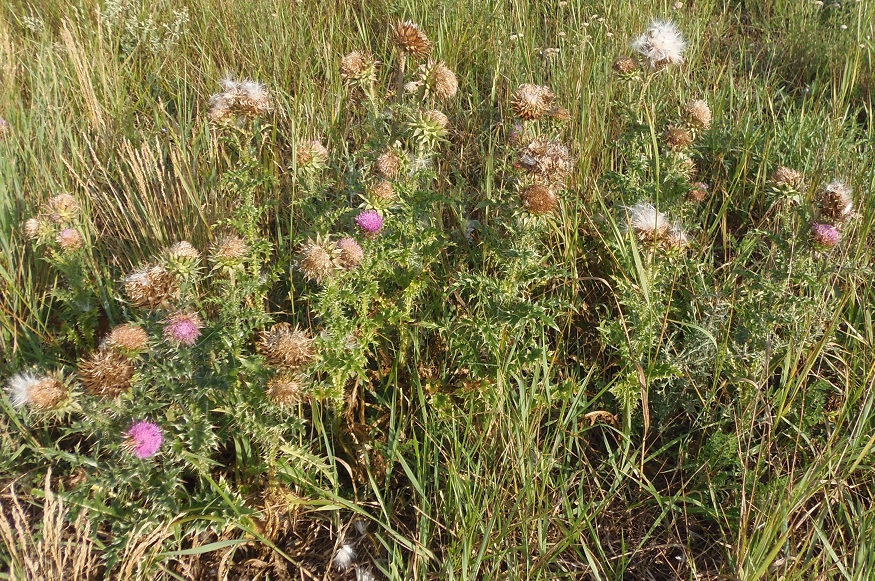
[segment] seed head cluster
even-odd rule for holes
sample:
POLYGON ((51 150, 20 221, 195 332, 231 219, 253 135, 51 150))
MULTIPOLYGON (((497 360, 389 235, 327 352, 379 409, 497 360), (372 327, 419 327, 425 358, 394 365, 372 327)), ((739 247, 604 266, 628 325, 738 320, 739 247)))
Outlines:
POLYGON ((519 156, 518 165, 529 173, 537 183, 555 185, 563 183, 571 172, 573 163, 567 146, 557 141, 550 140, 534 139, 521 152, 519 156))

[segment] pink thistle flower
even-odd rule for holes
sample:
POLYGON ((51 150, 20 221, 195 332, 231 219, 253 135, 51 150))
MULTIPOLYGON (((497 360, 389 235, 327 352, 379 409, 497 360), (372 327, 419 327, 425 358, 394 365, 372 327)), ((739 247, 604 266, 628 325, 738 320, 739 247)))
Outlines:
POLYGON ((833 225, 817 223, 811 225, 811 232, 814 242, 822 247, 829 248, 836 246, 840 239, 840 233, 833 225))
POLYGON ((161 428, 157 424, 147 421, 137 421, 125 432, 126 440, 125 446, 138 458, 143 459, 149 458, 155 455, 163 442, 163 436, 161 428))
POLYGON ((172 316, 168 321, 164 328, 164 338, 170 341, 191 346, 195 344, 200 335, 203 324, 199 316, 195 313, 185 313, 181 312, 172 316))
POLYGON ((376 210, 365 210, 358 215, 355 221, 362 230, 368 234, 375 234, 379 232, 383 225, 383 218, 376 210))

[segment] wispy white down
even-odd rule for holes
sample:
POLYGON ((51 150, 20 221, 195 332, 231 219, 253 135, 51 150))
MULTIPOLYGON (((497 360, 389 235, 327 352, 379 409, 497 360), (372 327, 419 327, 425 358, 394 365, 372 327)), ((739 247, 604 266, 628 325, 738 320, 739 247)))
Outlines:
POLYGON ((7 387, 13 406, 18 407, 27 404, 30 400, 32 389, 42 381, 31 373, 22 372, 15 375, 9 381, 7 387))
POLYGON ((340 571, 345 571, 349 569, 356 555, 355 551, 352 545, 348 543, 344 543, 336 553, 333 560, 333 566, 340 571))
POLYGON ((675 24, 671 21, 653 20, 646 32, 631 43, 631 48, 649 61, 651 68, 672 64, 680 64, 684 63, 683 52, 686 47, 686 43, 681 33, 675 24))

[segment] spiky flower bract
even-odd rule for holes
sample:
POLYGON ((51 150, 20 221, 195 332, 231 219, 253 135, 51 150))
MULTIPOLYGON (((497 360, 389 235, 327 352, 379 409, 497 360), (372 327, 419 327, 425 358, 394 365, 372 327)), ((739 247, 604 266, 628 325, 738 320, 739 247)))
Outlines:
POLYGON ((518 165, 530 173, 536 182, 549 185, 558 185, 565 181, 572 169, 572 160, 568 148, 558 141, 547 141, 539 139, 534 139, 520 153, 518 165))
POLYGON ((26 237, 31 240, 36 240, 42 235, 45 230, 45 223, 37 217, 27 219, 24 225, 23 230, 26 237))
POLYGON ((558 207, 558 198, 555 192, 550 188, 546 186, 538 184, 534 184, 527 187, 522 191, 521 196, 522 204, 524 209, 533 214, 547 214, 552 212, 558 207))
POLYGON ((340 252, 339 257, 339 263, 343 268, 348 270, 358 267, 364 259, 364 253, 362 248, 354 238, 346 237, 337 241, 336 246, 340 252))
POLYGON ((242 266, 249 254, 249 247, 246 241, 241 237, 234 234, 230 234, 222 237, 216 241, 212 247, 210 257, 217 267, 228 271, 238 269, 242 270, 242 266))
POLYGON ((839 222, 845 221, 853 215, 853 201, 850 188, 841 180, 834 180, 825 186, 819 197, 819 207, 821 215, 830 221, 839 222))
POLYGON ((628 56, 621 56, 616 59, 612 66, 612 69, 621 76, 629 76, 635 73, 639 68, 638 61, 628 56))
POLYGON ((367 234, 376 234, 383 228, 383 217, 375 210, 364 210, 355 219, 357 225, 367 234))
POLYGON ((706 129, 710 128, 712 120, 712 113, 710 108, 706 101, 698 99, 687 104, 685 108, 685 112, 688 120, 692 126, 701 129, 706 129))
POLYGON ((674 64, 680 64, 684 63, 683 54, 686 47, 686 43, 676 25, 671 21, 654 20, 645 32, 631 43, 631 48, 647 61, 652 69, 661 69, 674 64))
POLYGON ((107 350, 101 349, 80 362, 78 374, 82 383, 90 394, 114 397, 126 391, 130 388, 135 371, 135 366, 132 360, 127 356, 114 350, 107 350))
POLYGON ((685 128, 672 127, 667 130, 665 137, 665 141, 670 148, 677 150, 686 148, 693 143, 693 136, 685 128))
POLYGON ((148 421, 139 421, 132 424, 124 434, 126 439, 125 446, 135 456, 140 459, 146 459, 155 455, 160 448, 164 440, 161 428, 155 423, 148 421))
POLYGON ((523 84, 518 87, 511 100, 511 105, 513 110, 516 115, 525 120, 529 120, 538 119, 550 111, 552 102, 555 98, 554 94, 548 87, 532 84, 523 84))
POLYGON ((420 29, 418 25, 409 20, 397 22, 392 28, 392 39, 394 43, 403 53, 419 58, 426 56, 431 52, 432 44, 424 33, 420 29))
POLYGON ((70 223, 79 213, 80 207, 74 196, 66 193, 62 193, 53 197, 46 202, 45 210, 52 222, 60 224, 65 223, 70 223))
POLYGON ((447 128, 449 121, 445 114, 437 110, 426 110, 417 115, 406 124, 407 129, 420 147, 426 150, 432 150, 436 149, 439 143, 444 140, 447 133, 447 128))
POLYGON ((297 264, 299 269, 307 279, 319 283, 334 274, 340 267, 338 263, 338 252, 334 246, 330 245, 330 241, 317 236, 315 241, 311 239, 304 245, 299 255, 297 264))
POLYGON ((268 89, 260 83, 250 80, 236 81, 232 79, 226 79, 222 81, 224 92, 211 96, 208 116, 210 120, 216 123, 235 120, 239 118, 253 118, 265 115, 272 110, 273 106, 268 89))
POLYGON ((54 409, 69 396, 69 391, 62 381, 54 377, 48 376, 41 376, 26 372, 20 372, 8 380, 7 388, 13 407, 29 406, 44 411, 54 409))
POLYGON ((123 324, 114 327, 101 344, 101 349, 108 349, 115 350, 127 355, 139 353, 145 350, 148 346, 149 337, 145 330, 140 326, 133 324, 123 324))
POLYGON ((416 85, 424 87, 427 95, 432 95, 440 100, 446 100, 456 96, 458 89, 458 81, 454 72, 446 66, 443 61, 436 62, 430 61, 420 67, 420 81, 416 85))
POLYGON ((63 251, 71 252, 80 249, 83 245, 83 239, 81 233, 77 230, 73 228, 66 228, 61 230, 57 236, 56 240, 63 251))
POLYGON ((769 179, 776 186, 780 188, 793 189, 797 189, 802 185, 803 177, 801 173, 794 169, 784 166, 779 166, 771 175, 769 179))
POLYGON ((270 330, 262 332, 259 341, 259 349, 269 363, 276 366, 285 368, 298 369, 307 365, 315 358, 315 352, 313 346, 313 340, 307 332, 293 327, 287 323, 276 323, 270 330))
POLYGON ((824 248, 831 248, 837 245, 840 240, 840 233, 833 225, 820 223, 814 223, 811 227, 811 233, 813 241, 818 245, 824 248))
POLYGON ((376 61, 370 53, 363 51, 354 50, 343 57, 342 57, 339 68, 341 77, 348 82, 355 82, 360 84, 373 83, 376 79, 376 61))
POLYGON ((289 373, 279 373, 268 382, 267 387, 267 394, 270 400, 275 404, 279 406, 293 405, 305 401, 309 396, 304 380, 299 376, 289 373))
POLYGON ((329 150, 317 139, 312 140, 298 142, 296 149, 296 161, 298 169, 307 172, 314 173, 326 168, 329 157, 329 150))
POLYGON ((177 344, 181 344, 191 346, 196 343, 201 334, 201 330, 204 326, 202 321, 198 314, 193 312, 178 312, 173 315, 167 320, 163 330, 163 334, 166 340, 177 344))
POLYGON ((196 273, 199 269, 201 256, 199 251, 190 243, 186 241, 181 241, 174 244, 165 250, 164 255, 167 269, 176 275, 183 277, 187 277, 196 273))
POLYGON ((137 307, 154 308, 167 302, 176 290, 176 279, 174 275, 161 265, 146 265, 125 278, 124 284, 125 292, 132 305, 137 307))

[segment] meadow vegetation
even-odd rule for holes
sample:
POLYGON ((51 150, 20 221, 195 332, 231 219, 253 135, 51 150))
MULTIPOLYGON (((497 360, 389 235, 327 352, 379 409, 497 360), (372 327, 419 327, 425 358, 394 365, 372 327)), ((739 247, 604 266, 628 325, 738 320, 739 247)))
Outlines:
POLYGON ((11 579, 314 579, 865 580, 875 571, 875 350, 873 278, 875 3, 863 1, 443 1, 6 0, 0 7, 0 371, 5 391, 0 401, 0 577, 11 579))

